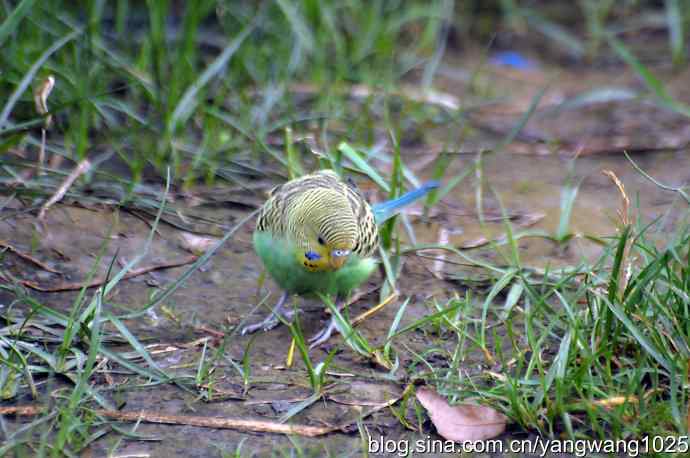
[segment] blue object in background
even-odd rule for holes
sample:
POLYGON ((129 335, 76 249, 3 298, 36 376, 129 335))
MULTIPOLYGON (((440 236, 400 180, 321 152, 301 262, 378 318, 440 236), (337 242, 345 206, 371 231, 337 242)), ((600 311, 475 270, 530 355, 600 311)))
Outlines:
POLYGON ((537 66, 533 61, 514 51, 502 51, 494 54, 491 59, 490 62, 496 65, 511 67, 520 70, 528 70, 533 69, 537 66))

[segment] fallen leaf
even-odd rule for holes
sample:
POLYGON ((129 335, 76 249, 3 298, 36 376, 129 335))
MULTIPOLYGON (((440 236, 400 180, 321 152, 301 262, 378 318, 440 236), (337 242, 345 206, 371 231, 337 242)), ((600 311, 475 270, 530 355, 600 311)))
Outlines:
POLYGON ((504 432, 506 425, 507 417, 491 407, 466 403, 451 406, 445 398, 441 396, 434 390, 427 387, 422 387, 416 391, 416 398, 427 411, 439 435, 446 439, 458 442, 467 441, 486 440, 497 436, 504 432))

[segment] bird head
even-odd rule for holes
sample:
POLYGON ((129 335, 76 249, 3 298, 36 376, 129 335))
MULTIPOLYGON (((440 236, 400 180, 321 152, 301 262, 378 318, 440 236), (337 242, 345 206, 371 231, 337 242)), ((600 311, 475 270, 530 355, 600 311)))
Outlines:
POLYGON ((296 208, 299 214, 296 223, 301 229, 301 240, 298 244, 296 255, 299 261, 307 270, 315 272, 322 271, 335 271, 343 267, 347 262, 356 244, 358 227, 347 198, 335 190, 317 188, 304 193, 304 197, 296 208))

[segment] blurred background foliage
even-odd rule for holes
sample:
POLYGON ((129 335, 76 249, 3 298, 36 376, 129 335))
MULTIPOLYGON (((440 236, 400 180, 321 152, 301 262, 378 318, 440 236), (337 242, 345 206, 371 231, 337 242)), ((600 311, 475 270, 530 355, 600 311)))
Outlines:
MULTIPOLYGON (((318 131, 327 125, 340 128, 343 136, 355 132, 360 142, 373 142, 371 120, 382 113, 364 104, 360 113, 352 113, 347 89, 358 83, 382 92, 391 91, 405 81, 431 87, 441 59, 445 53, 459 54, 469 49, 514 50, 525 49, 570 68, 592 65, 625 65, 606 43, 614 36, 633 47, 650 35, 664 35, 665 50, 652 49, 640 59, 662 59, 680 68, 685 65, 690 7, 680 0, 655 1, 621 0, 559 2, 547 1, 365 1, 321 2, 316 0, 247 2, 116 1, 50 2, 26 1, 0 3, 0 100, 4 100, 0 126, 0 152, 20 144, 36 149, 38 129, 43 122, 36 111, 31 90, 50 74, 58 81, 48 103, 57 121, 49 133, 47 151, 78 162, 89 154, 110 153, 119 157, 137 183, 147 167, 160 173, 171 164, 176 175, 189 183, 204 179, 211 183, 218 175, 232 179, 247 171, 264 152, 281 162, 283 155, 268 139, 289 125, 306 124, 318 131)), ((418 121, 433 121, 433 115, 423 111, 416 116, 418 121)))

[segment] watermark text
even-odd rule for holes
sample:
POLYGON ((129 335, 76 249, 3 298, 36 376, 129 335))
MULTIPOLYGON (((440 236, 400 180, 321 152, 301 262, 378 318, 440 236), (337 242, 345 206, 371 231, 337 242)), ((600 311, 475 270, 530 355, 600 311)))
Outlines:
POLYGON ((403 457, 421 453, 446 453, 450 454, 465 453, 481 453, 498 454, 502 453, 533 454, 543 457, 549 454, 570 454, 580 458, 600 453, 607 454, 621 454, 633 457, 655 453, 687 453, 690 449, 690 440, 688 436, 646 436, 640 439, 625 440, 621 439, 588 440, 580 439, 550 439, 538 437, 524 440, 512 439, 501 440, 497 439, 455 442, 427 436, 419 439, 388 439, 382 436, 368 436, 368 452, 373 455, 379 454, 392 455, 403 457))

